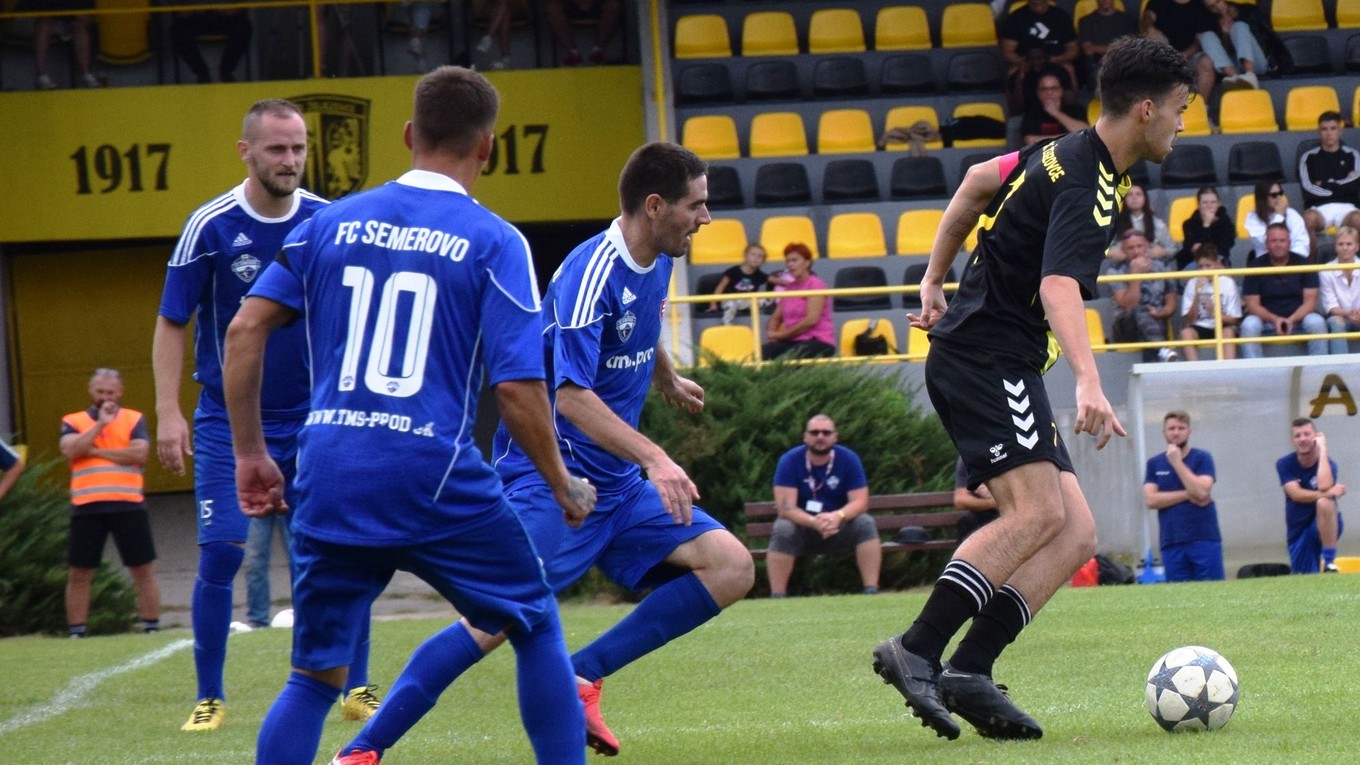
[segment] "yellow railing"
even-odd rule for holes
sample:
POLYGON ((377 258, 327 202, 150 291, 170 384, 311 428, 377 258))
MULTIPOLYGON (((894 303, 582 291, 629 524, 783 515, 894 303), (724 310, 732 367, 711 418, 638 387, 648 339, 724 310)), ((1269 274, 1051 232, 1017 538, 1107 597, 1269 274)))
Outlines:
MULTIPOLYGON (((669 300, 672 335, 672 357, 679 351, 679 333, 683 319, 675 305, 720 302, 748 302, 749 320, 753 335, 752 364, 762 365, 760 301, 785 297, 894 295, 899 294, 919 294, 919 285, 892 286, 750 293, 746 295, 672 295, 669 300)), ((1360 332, 1277 335, 1248 338, 1224 338, 1221 294, 1217 279, 1211 279, 1214 307, 1215 338, 1211 340, 1186 340, 1172 339, 1144 342, 1092 343, 1093 350, 1134 351, 1152 348, 1213 345, 1217 358, 1222 359, 1225 346, 1247 343, 1292 343, 1320 339, 1360 339, 1360 332)), ((1143 274, 1112 274, 1099 277, 1098 283, 1118 283, 1160 279, 1187 280, 1210 273, 1216 276, 1243 277, 1256 274, 1301 273, 1334 270, 1354 270, 1360 267, 1359 263, 1220 269, 1209 272, 1198 271, 1150 272, 1143 274)), ((868 357, 842 356, 800 360, 796 363, 828 363, 902 361, 922 361, 926 354, 890 353, 868 357)), ((957 283, 945 283, 945 293, 952 293, 957 287, 957 283)), ((696 364, 701 352, 696 338, 693 350, 696 364)), ((905 348, 908 342, 904 338, 900 343, 905 348)), ((883 311, 907 311, 888 308, 883 311)))

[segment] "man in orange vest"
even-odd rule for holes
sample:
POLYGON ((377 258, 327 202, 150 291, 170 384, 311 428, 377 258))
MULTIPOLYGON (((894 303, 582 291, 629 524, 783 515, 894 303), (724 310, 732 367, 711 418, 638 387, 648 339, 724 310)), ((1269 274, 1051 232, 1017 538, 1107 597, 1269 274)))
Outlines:
POLYGON ((160 592, 153 570, 155 551, 143 493, 143 466, 149 453, 148 430, 141 412, 118 406, 124 391, 119 371, 112 369, 97 369, 89 383, 91 407, 62 417, 60 452, 70 461, 72 509, 68 563, 70 567, 66 595, 66 607, 70 638, 85 637, 92 581, 100 564, 107 535, 112 534, 121 558, 133 578, 144 632, 154 632, 159 628, 160 592))

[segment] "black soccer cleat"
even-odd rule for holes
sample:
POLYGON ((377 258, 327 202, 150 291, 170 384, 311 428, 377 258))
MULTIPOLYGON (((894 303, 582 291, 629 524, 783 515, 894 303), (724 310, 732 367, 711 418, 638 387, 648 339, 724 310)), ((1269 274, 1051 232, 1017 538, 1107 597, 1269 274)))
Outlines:
POLYGON ((939 686, 944 703, 948 711, 956 713, 974 726, 981 737, 993 739, 1021 740, 1041 738, 1044 732, 1038 723, 1009 700, 1005 686, 995 684, 990 676, 957 671, 946 663, 939 674, 939 686))
POLYGON ((931 728, 939 736, 955 741, 962 731, 943 704, 939 683, 940 669, 938 664, 906 650, 897 636, 889 639, 878 645, 873 652, 873 669, 888 684, 892 685, 906 700, 906 704, 921 721, 923 726, 931 728))

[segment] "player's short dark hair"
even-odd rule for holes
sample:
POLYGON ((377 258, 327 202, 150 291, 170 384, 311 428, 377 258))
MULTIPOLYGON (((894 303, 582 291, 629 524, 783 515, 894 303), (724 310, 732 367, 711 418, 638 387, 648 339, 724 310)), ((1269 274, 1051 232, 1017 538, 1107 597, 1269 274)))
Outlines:
POLYGON ((1216 245, 1210 242, 1200 243, 1199 249, 1195 251, 1195 261, 1205 260, 1220 261, 1220 254, 1216 245))
POLYGON ((1171 410, 1166 413, 1163 420, 1164 425, 1166 421, 1174 419, 1184 423, 1188 427, 1191 423, 1191 416, 1186 410, 1171 410))
POLYGON ((654 142, 639 147, 628 159, 620 175, 619 184, 620 205, 623 212, 630 215, 638 213, 649 195, 656 194, 670 204, 676 203, 689 193, 689 182, 707 174, 707 163, 692 152, 676 143, 654 142))
POLYGON ((1291 429, 1306 426, 1311 426, 1315 425, 1314 421, 1310 418, 1304 417, 1294 419, 1291 423, 1291 429))
POLYGON ((1277 221, 1268 224, 1266 227, 1267 232, 1273 229, 1277 229, 1282 230, 1289 234, 1290 230, 1284 222, 1277 221))
POLYGON ((279 118, 287 118, 295 115, 302 117, 302 112, 299 106, 290 100, 281 98, 271 98, 258 101, 250 107, 243 119, 242 130, 243 140, 250 141, 255 128, 259 123, 263 116, 267 115, 279 118))
POLYGON ((1102 112, 1115 117, 1123 116, 1138 103, 1146 99, 1160 100, 1180 85, 1187 86, 1193 95, 1195 91, 1195 72, 1183 56, 1168 44, 1139 36, 1125 36, 1113 41, 1102 59, 1098 85, 1102 112))
POLYGON ((439 67, 420 78, 415 87, 412 123, 413 140, 426 148, 445 150, 460 157, 473 153, 486 134, 493 132, 499 109, 499 95, 494 86, 481 74, 469 68, 447 65, 439 67))
POLYGON ((1336 122, 1345 124, 1342 116, 1338 111, 1332 110, 1328 110, 1321 113, 1318 118, 1318 123, 1320 127, 1323 122, 1336 122))

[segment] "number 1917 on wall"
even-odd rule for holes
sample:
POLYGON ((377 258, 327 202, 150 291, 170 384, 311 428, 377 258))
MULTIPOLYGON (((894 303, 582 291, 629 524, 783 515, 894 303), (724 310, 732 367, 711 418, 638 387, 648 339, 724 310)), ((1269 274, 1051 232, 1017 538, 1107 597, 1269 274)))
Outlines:
POLYGON ((126 181, 126 191, 137 192, 147 190, 144 185, 144 163, 151 186, 149 190, 164 191, 168 189, 168 161, 171 145, 167 143, 154 143, 145 145, 135 144, 123 152, 111 144, 100 145, 92 151, 86 146, 81 146, 69 157, 75 165, 77 187, 76 193, 82 195, 93 194, 92 173, 96 183, 100 184, 99 193, 106 194, 122 189, 126 181))

